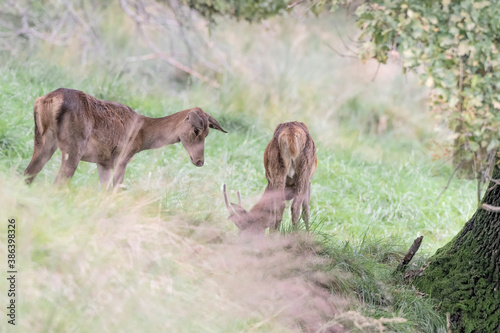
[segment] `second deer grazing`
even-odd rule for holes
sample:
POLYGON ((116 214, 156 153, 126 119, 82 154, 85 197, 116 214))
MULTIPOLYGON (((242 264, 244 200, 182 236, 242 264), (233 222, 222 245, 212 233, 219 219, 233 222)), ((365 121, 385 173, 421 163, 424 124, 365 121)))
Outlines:
POLYGON ((72 177, 80 161, 85 161, 97 164, 100 182, 103 187, 107 186, 113 168, 113 186, 116 187, 122 183, 127 165, 135 154, 141 151, 181 142, 188 153, 192 163, 199 167, 204 165, 204 141, 209 132, 209 127, 226 133, 214 118, 199 108, 188 109, 162 118, 151 118, 140 115, 127 106, 118 103, 99 100, 83 92, 77 90, 61 88, 36 99, 34 109, 35 130, 34 137, 34 152, 30 163, 24 172, 27 183, 31 183, 58 148, 62 151, 62 163, 55 183, 64 183, 72 177))
POLYGON ((248 211, 242 207, 240 195, 238 191, 238 204, 228 202, 225 183, 224 187, 224 197, 226 206, 230 214, 229 219, 233 221, 242 233, 263 234, 267 228, 278 230, 282 220, 286 200, 293 200, 291 205, 292 223, 295 228, 300 218, 301 213, 307 230, 309 230, 309 209, 311 185, 311 179, 316 169, 317 161, 315 144, 305 124, 301 122, 289 122, 280 124, 276 127, 273 137, 267 146, 264 155, 264 163, 266 176, 268 183, 264 193, 256 205, 248 211))

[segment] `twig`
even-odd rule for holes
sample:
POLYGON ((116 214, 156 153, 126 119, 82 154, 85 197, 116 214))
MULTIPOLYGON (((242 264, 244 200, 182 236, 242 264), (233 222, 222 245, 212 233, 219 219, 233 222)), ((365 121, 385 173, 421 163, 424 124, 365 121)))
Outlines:
POLYGON ((444 193, 448 188, 455 174, 461 167, 464 162, 464 160, 462 160, 457 166, 454 170, 450 177, 449 177, 448 181, 446 185, 441 192, 435 202, 434 207, 436 206, 439 200, 444 193))
MULTIPOLYGON (((494 185, 486 189, 485 193, 490 191, 497 187, 500 183, 499 181, 494 179, 490 176, 494 167, 495 162, 495 158, 497 151, 495 148, 487 153, 487 163, 485 168, 481 171, 481 175, 480 184, 480 191, 482 192, 483 185, 488 181, 492 182, 495 184, 494 185)), ((480 198, 479 196, 478 203, 480 202, 480 198)))
POLYGON ((292 9, 296 6, 304 2, 306 0, 301 0, 297 1, 288 5, 286 8, 286 10, 288 10, 292 9))
POLYGON ((338 51, 329 44, 327 43, 325 43, 333 52, 342 57, 350 58, 359 59, 358 57, 351 55, 343 54, 338 51))
POLYGON ((142 27, 142 23, 146 23, 136 15, 133 12, 128 6, 125 0, 120 0, 120 3, 123 9, 128 16, 133 19, 136 24, 139 33, 146 43, 150 48, 157 56, 157 57, 175 67, 197 78, 215 88, 220 88, 219 83, 209 78, 189 67, 181 63, 177 60, 161 52, 158 48, 148 36, 145 32, 142 27))
POLYGON ((398 266, 395 272, 399 272, 403 271, 408 264, 412 259, 420 247, 423 239, 423 236, 419 236, 421 237, 416 238, 405 256, 402 261, 398 266))
POLYGON ((178 13, 183 10, 177 6, 172 0, 168 0, 173 13, 175 17, 179 24, 179 28, 180 36, 187 50, 189 56, 188 59, 188 63, 190 64, 192 63, 193 55, 193 49, 187 37, 186 36, 185 27, 185 22, 188 18, 189 20, 189 15, 184 17, 181 17, 182 13, 178 13))
POLYGON ((487 176, 487 180, 489 180, 489 181, 494 183, 494 185, 490 187, 485 191, 488 192, 494 189, 499 185, 500 185, 500 181, 496 179, 494 179, 489 176, 487 176))
POLYGON ((321 1, 322 0, 319 0, 315 2, 311 5, 304 11, 303 15, 298 18, 300 20, 302 20, 309 11, 321 1))
MULTIPOLYGON (((481 199, 482 186, 481 181, 482 181, 481 177, 481 173, 479 172, 478 171, 477 180, 477 202, 480 203, 481 199)), ((473 162, 474 171, 475 173, 477 169, 475 161, 477 160, 474 157, 473 162)))
POLYGON ((459 113, 463 112, 462 111, 463 105, 463 59, 464 58, 460 57, 459 68, 459 94, 460 92, 459 101, 459 113))
POLYGON ((500 212, 500 208, 499 206, 495 206, 484 203, 481 205, 481 209, 482 208, 487 211, 492 212, 500 212))
POLYGON ((346 33, 346 37, 349 41, 350 42, 354 44, 359 44, 360 46, 363 42, 359 40, 359 36, 358 39, 355 39, 347 34, 346 33))
POLYGON ((350 49, 349 45, 345 42, 340 33, 336 24, 333 25, 337 35, 343 45, 347 50, 355 55, 358 53, 350 49))
POLYGON ((181 63, 177 60, 159 51, 151 40, 146 35, 140 26, 138 28, 141 36, 146 40, 146 42, 149 46, 157 55, 161 59, 173 66, 197 78, 215 88, 220 88, 219 83, 209 78, 187 66, 181 63))
POLYGON ((374 82, 377 76, 381 63, 379 61, 377 64, 377 67, 373 77, 371 81, 374 82))

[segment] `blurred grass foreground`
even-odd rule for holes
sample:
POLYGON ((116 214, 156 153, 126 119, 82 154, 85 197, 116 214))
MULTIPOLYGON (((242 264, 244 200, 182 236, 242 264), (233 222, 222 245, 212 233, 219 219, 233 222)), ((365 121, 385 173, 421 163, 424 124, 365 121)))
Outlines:
MULTIPOLYGON (((348 54, 345 43, 358 34, 346 14, 324 14, 317 18, 301 8, 282 17, 251 24, 220 17, 213 24, 178 2, 132 1, 67 3, 63 1, 8 1, 0 6, 0 182, 0 211, 4 222, 0 236, 0 257, 7 258, 7 218, 17 219, 18 313, 16 332, 350 332, 446 332, 446 321, 435 312, 433 303, 390 275, 416 236, 424 235, 424 244, 414 261, 416 266, 451 239, 468 219, 475 206, 474 183, 466 180, 453 180, 440 198, 453 169, 445 160, 433 161, 429 147, 446 147, 450 139, 443 128, 426 110, 426 91, 412 77, 402 75, 397 62, 382 66, 337 54, 332 48, 348 54), (21 176, 33 153, 33 105, 35 98, 60 87, 78 89, 102 99, 120 102, 147 116, 158 117, 196 106, 212 114, 229 133, 207 136, 204 168, 195 168, 180 144, 140 153, 129 163, 125 178, 126 189, 114 194, 101 191, 95 164, 81 162, 69 186, 59 190, 51 185, 60 166, 60 152, 56 153, 29 188, 21 176), (286 209, 282 235, 271 235, 255 243, 238 240, 235 227, 227 220, 221 189, 226 182, 233 198, 239 189, 247 209, 258 200, 266 185, 262 158, 276 124, 294 120, 306 122, 318 148, 318 168, 312 182, 311 212, 313 233, 289 232, 290 217, 286 209)), ((7 281, 1 278, 0 303, 5 310, 7 281)), ((3 314, 0 332, 6 332, 9 326, 3 314)))

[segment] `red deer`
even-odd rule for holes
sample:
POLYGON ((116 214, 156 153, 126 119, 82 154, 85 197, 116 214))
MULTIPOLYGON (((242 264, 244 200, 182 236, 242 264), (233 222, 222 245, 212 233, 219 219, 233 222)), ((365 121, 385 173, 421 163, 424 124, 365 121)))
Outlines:
POLYGON ((61 88, 36 99, 34 107, 35 132, 34 137, 34 152, 30 163, 24 172, 27 184, 31 183, 59 147, 62 153, 62 164, 54 183, 65 183, 73 176, 80 161, 96 163, 101 185, 106 187, 111 176, 111 169, 114 169, 112 186, 117 187, 122 183, 127 165, 134 155, 139 152, 181 142, 188 153, 193 164, 199 167, 204 165, 204 141, 209 132, 209 127, 226 133, 214 118, 199 108, 188 109, 162 118, 151 118, 138 114, 129 107, 119 103, 100 100, 78 90, 61 88))
POLYGON ((227 199, 226 188, 224 183, 224 197, 226 206, 230 214, 229 219, 233 221, 242 233, 263 234, 268 227, 272 230, 279 230, 285 206, 286 200, 293 200, 291 207, 292 221, 293 226, 296 227, 302 211, 302 216, 307 230, 309 230, 309 211, 311 179, 317 167, 316 147, 305 124, 301 122, 289 122, 277 125, 273 136, 264 153, 264 163, 266 176, 268 183, 264 193, 256 205, 247 212, 241 205, 241 199, 238 191, 239 204, 229 203, 227 199))

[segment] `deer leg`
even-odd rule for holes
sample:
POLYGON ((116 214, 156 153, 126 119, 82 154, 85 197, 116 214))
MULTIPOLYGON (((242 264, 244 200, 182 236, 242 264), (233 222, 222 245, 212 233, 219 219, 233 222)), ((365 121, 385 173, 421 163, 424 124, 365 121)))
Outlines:
POLYGON ((58 141, 60 149, 62 153, 62 163, 54 184, 58 184, 60 185, 68 182, 72 178, 83 155, 84 154, 89 137, 80 136, 79 136, 77 132, 74 136, 70 137, 68 135, 64 136, 60 135, 58 141))
POLYGON ((105 166, 101 164, 97 164, 97 168, 100 182, 100 184, 102 188, 107 190, 109 185, 109 181, 111 177, 111 168, 105 166))
POLYGON ((300 217, 301 209, 301 205, 303 204, 304 200, 304 194, 302 193, 296 193, 291 206, 292 222, 294 229, 297 229, 297 223, 300 217))
MULTIPOLYGON (((283 213, 286 205, 285 202, 285 191, 287 172, 287 166, 280 165, 276 167, 270 167, 265 163, 266 173, 266 177, 268 181, 268 185, 266 189, 270 203, 270 231, 278 231, 283 217, 283 213)), ((270 158, 271 159, 275 158, 272 155, 270 158)))
POLYGON ((292 223, 295 229, 296 227, 301 215, 301 205, 303 209, 302 215, 305 223, 306 230, 309 230, 309 221, 308 217, 309 213, 310 181, 309 175, 311 174, 311 170, 306 161, 302 161, 297 172, 299 176, 296 181, 296 190, 291 209, 292 217, 292 223))
POLYGON ((113 185, 114 189, 118 188, 122 183, 125 175, 126 168, 128 164, 137 151, 132 150, 128 150, 130 151, 121 154, 116 162, 115 161, 113 176, 113 185))
POLYGON ((121 185, 123 181, 126 169, 126 167, 128 163, 128 160, 127 162, 123 162, 118 164, 114 169, 113 178, 113 186, 115 189, 121 185))
POLYGON ((305 197, 307 194, 307 187, 303 186, 306 184, 303 184, 302 179, 299 178, 295 189, 295 193, 291 207, 292 223, 293 226, 296 231, 297 227, 297 222, 299 221, 301 212, 301 207, 305 201, 305 197))
POLYGON ((309 214, 310 194, 310 189, 311 185, 309 184, 305 197, 302 204, 302 219, 304 220, 305 226, 307 231, 309 231, 309 214))
POLYGON ((31 184, 37 175, 42 169, 46 163, 50 160, 57 148, 57 142, 54 135, 52 131, 48 131, 44 136, 35 140, 33 155, 31 160, 24 172, 24 175, 27 176, 25 181, 27 184, 31 184))
POLYGON ((284 198, 283 200, 279 200, 276 202, 275 211, 274 209, 275 215, 274 228, 273 226, 274 231, 279 231, 283 215, 286 205, 284 198))
POLYGON ((285 175, 278 175, 274 178, 274 182, 269 182, 266 192, 270 193, 271 211, 272 220, 270 226, 270 231, 279 231, 280 226, 283 216, 286 205, 284 187, 285 189, 285 175))
POLYGON ((61 149, 62 151, 62 161, 60 169, 54 183, 60 185, 67 183, 68 180, 72 178, 76 170, 83 153, 81 150, 71 151, 61 149))
POLYGON ((54 183, 60 185, 68 182, 68 180, 72 178, 83 155, 84 155, 91 132, 90 128, 86 126, 83 118, 77 113, 67 110, 66 112, 61 114, 60 117, 57 136, 58 145, 62 153, 62 160, 61 167, 54 183))

